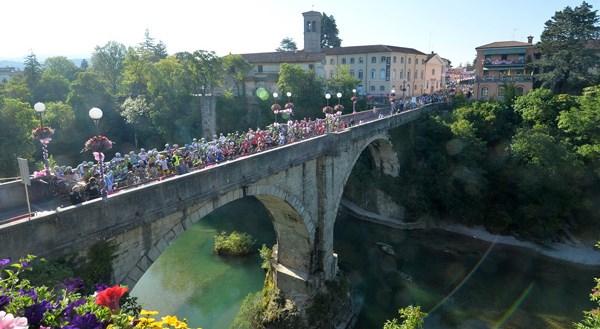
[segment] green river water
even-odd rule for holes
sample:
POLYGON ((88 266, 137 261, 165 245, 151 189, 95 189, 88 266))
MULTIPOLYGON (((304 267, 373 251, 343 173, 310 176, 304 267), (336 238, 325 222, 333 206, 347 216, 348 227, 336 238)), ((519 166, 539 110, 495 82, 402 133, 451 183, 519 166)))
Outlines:
MULTIPOLYGON (((572 322, 581 320, 582 310, 588 310, 593 306, 588 297, 594 283, 593 278, 600 277, 600 266, 584 266, 553 260, 526 250, 477 240, 464 236, 436 230, 398 230, 340 215, 336 221, 334 248, 339 257, 339 267, 352 282, 357 299, 363 300, 363 306, 355 328, 367 329, 382 328, 384 321, 397 316, 397 309, 411 304, 418 305, 428 314, 424 328, 570 328, 572 322), (395 256, 384 253, 377 246, 377 242, 387 243, 395 249, 395 256)), ((258 253, 243 259, 222 258, 211 253, 215 237, 222 231, 250 232, 257 241, 256 249, 263 243, 272 246, 275 242, 275 234, 266 210, 255 198, 246 198, 224 206, 198 222, 178 238, 147 271, 132 291, 145 310, 158 310, 161 315, 173 314, 187 319, 191 328, 222 329, 229 328, 245 296, 262 288, 265 273, 261 268, 258 253)))

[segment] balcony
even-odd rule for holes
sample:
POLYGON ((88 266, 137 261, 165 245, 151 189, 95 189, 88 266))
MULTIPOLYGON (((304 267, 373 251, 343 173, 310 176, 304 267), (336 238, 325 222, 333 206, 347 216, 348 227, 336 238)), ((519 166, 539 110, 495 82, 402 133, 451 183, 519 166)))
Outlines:
POLYGON ((508 60, 496 59, 497 60, 485 59, 483 63, 484 67, 495 66, 522 66, 526 64, 526 59, 522 58, 524 59, 506 59, 508 60))
POLYGON ((478 76, 475 78, 475 82, 480 83, 486 82, 499 83, 522 82, 533 82, 533 77, 530 75, 512 75, 510 76, 478 76))

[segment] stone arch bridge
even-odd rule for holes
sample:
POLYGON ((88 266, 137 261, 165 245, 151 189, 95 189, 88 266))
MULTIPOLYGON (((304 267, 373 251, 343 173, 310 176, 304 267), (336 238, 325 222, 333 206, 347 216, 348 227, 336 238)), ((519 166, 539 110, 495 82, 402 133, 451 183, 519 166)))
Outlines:
POLYGON ((397 176, 400 168, 387 134, 389 130, 417 119, 423 111, 441 106, 436 104, 360 124, 338 133, 331 133, 248 156, 202 170, 156 182, 115 194, 104 200, 97 199, 75 206, 70 206, 45 215, 0 225, 0 258, 17 259, 27 254, 52 258, 75 254, 84 255, 88 248, 101 241, 115 241, 119 247, 112 265, 114 281, 133 287, 149 267, 173 241, 189 227, 214 210, 230 202, 248 196, 253 196, 262 202, 270 214, 277 238, 277 252, 273 259, 275 283, 287 298, 296 302, 300 307, 322 288, 325 281, 334 279, 338 271, 337 256, 333 249, 333 232, 335 219, 346 182, 357 159, 366 148, 371 152, 378 168, 387 175, 397 176))

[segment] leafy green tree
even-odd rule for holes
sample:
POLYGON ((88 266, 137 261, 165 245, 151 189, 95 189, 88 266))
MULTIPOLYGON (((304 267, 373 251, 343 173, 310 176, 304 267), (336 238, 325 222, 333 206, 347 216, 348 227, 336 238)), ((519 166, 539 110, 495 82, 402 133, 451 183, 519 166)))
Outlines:
POLYGON ((423 327, 424 321, 425 318, 428 314, 420 310, 420 306, 414 306, 410 305, 410 306, 398 310, 399 318, 395 318, 391 320, 387 320, 382 329, 418 329, 423 327), (405 320, 401 323, 399 323, 399 319, 403 319, 405 320))
POLYGON ((524 124, 531 127, 537 125, 551 127, 556 129, 557 125, 557 115, 565 108, 558 107, 556 95, 549 89, 543 88, 539 88, 533 90, 525 96, 520 97, 515 101, 514 108, 517 113, 521 115, 522 120, 524 124))
POLYGON ((549 134, 549 130, 544 127, 538 126, 530 129, 524 128, 517 131, 510 146, 511 153, 518 166, 518 171, 513 172, 517 179, 515 189, 518 204, 514 215, 516 228, 520 232, 528 234, 534 238, 546 239, 557 234, 563 224, 575 218, 578 209, 582 209, 585 198, 581 182, 586 180, 583 169, 572 152, 569 144, 556 137, 549 134))
POLYGON ((232 79, 236 87, 237 95, 245 95, 244 80, 247 73, 252 69, 252 65, 245 60, 241 55, 235 55, 231 54, 223 57, 223 66, 225 70, 228 77, 232 79))
POLYGON ((600 84, 599 86, 589 87, 585 89, 583 95, 577 99, 578 106, 573 107, 569 110, 563 110, 558 117, 558 127, 562 130, 570 135, 577 152, 593 169, 600 178, 600 84))
POLYGON ((74 62, 63 56, 48 57, 44 62, 44 73, 49 74, 54 74, 62 76, 70 82, 75 80, 77 75, 81 71, 77 67, 74 62))
POLYGON ((296 44, 294 40, 292 38, 286 37, 280 42, 280 45, 277 49, 276 47, 276 51, 280 52, 291 51, 295 51, 298 49, 296 44))
POLYGON ((563 10, 555 13, 553 17, 545 23, 545 28, 540 38, 540 42, 536 45, 536 49, 542 54, 540 65, 543 73, 538 76, 542 82, 542 86, 551 89, 557 93, 578 93, 584 86, 590 86, 597 79, 590 69, 599 67, 600 59, 594 47, 588 47, 589 42, 600 39, 600 32, 599 17, 596 11, 592 11, 592 6, 584 1, 581 5, 574 8, 568 6, 563 10))
POLYGON ((339 31, 335 19, 332 15, 328 16, 323 12, 321 22, 321 48, 325 48, 340 47, 342 41, 339 37, 339 31))
POLYGON ((7 98, 17 99, 26 102, 33 103, 34 99, 31 90, 27 84, 24 75, 17 75, 7 82, 8 83, 3 84, 2 95, 7 98))
POLYGON ((113 41, 111 41, 102 47, 97 46, 91 56, 92 68, 94 72, 98 73, 101 80, 106 86, 106 89, 113 95, 117 95, 121 81, 123 77, 124 65, 124 61, 127 51, 125 45, 113 41))
POLYGON ((157 44, 154 40, 150 35, 150 31, 146 28, 143 42, 139 44, 137 48, 140 55, 150 62, 155 63, 168 56, 166 49, 166 45, 160 40, 157 44))
POLYGON ((195 94, 198 93, 205 95, 210 94, 214 91, 214 88, 220 87, 225 73, 223 67, 222 59, 219 57, 212 51, 197 50, 192 53, 186 52, 177 53, 175 56, 182 65, 187 74, 186 75, 189 85, 188 91, 195 94))
POLYGON ((38 62, 37 57, 33 52, 30 52, 25 59, 23 73, 25 78, 25 82, 26 82, 30 89, 33 89, 36 85, 41 76, 42 72, 42 65, 38 62))
POLYGON ((144 96, 139 95, 133 99, 129 97, 120 105, 120 115, 125 119, 126 123, 133 127, 134 141, 135 148, 138 148, 138 132, 144 132, 148 130, 150 123, 149 114, 153 105, 148 103, 144 96))
POLYGON ((352 91, 361 82, 350 73, 348 65, 337 65, 336 70, 337 74, 330 78, 325 79, 326 91, 331 93, 332 97, 335 97, 338 92, 342 94, 341 103, 345 107, 345 111, 351 110, 352 106, 351 98, 353 94, 352 91))
POLYGON ((70 85, 69 80, 65 77, 59 74, 54 74, 48 70, 43 73, 41 78, 36 86, 34 90, 35 99, 41 101, 66 101, 69 91, 70 85))
MULTIPOLYGON (((34 160, 32 156, 35 150, 34 141, 31 136, 33 129, 39 125, 39 120, 35 120, 35 112, 28 103, 15 99, 6 98, 0 99, 0 138, 0 147, 3 151, 3 155, 0 159, 0 177, 11 177, 18 176, 19 172, 17 157, 25 158, 30 161, 34 160)), ((35 146, 39 147, 39 143, 35 146)))
POLYGON ((148 95, 147 85, 148 75, 152 62, 142 55, 137 50, 132 48, 127 53, 124 60, 124 70, 122 83, 124 94, 135 97, 141 95, 148 95))
POLYGON ((322 115, 321 111, 323 98, 323 81, 317 77, 313 70, 305 71, 300 65, 296 64, 283 63, 280 68, 278 84, 278 89, 282 98, 288 91, 292 93, 292 102, 297 105, 294 109, 296 117, 302 118, 307 117, 315 118, 322 115))

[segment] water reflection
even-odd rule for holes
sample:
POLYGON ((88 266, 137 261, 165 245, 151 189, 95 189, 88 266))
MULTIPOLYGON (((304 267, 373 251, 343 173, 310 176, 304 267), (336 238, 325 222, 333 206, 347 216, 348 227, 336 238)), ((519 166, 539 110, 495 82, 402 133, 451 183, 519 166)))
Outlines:
MULTIPOLYGON (((526 250, 477 240, 457 234, 433 230, 402 231, 342 216, 336 220, 334 249, 339 254, 339 267, 351 281, 357 293, 364 297, 364 303, 356 328, 365 329, 382 328, 384 321, 397 316, 397 309, 411 304, 417 305, 430 314, 425 323, 425 328, 566 328, 581 319, 582 311, 594 307, 588 298, 594 277, 600 276, 600 267, 582 266, 556 261, 526 250), (377 245, 377 241, 386 243, 394 247, 395 255, 385 254, 377 245)), ((249 233, 259 240, 257 248, 263 243, 272 246, 275 242, 275 233, 267 213, 262 204, 253 198, 246 198, 219 209, 196 224, 175 241, 146 273, 132 292, 144 308, 188 318, 191 327, 201 327, 209 329, 227 329, 238 311, 242 299, 248 294, 261 290, 265 274, 260 268, 260 258, 258 254, 242 259, 225 259, 211 254, 215 236, 222 231, 236 230, 249 233)))

